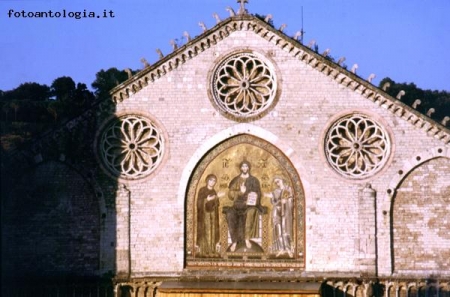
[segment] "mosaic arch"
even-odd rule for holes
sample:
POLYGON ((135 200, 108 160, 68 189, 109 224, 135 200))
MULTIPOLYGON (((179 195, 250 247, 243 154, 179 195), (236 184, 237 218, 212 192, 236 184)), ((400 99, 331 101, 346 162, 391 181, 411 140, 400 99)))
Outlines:
POLYGON ((304 193, 300 177, 288 158, 275 146, 259 138, 245 134, 227 139, 208 152, 198 164, 193 173, 188 186, 186 204, 186 263, 188 268, 226 267, 235 268, 304 268, 304 247, 305 243, 304 226, 304 193))

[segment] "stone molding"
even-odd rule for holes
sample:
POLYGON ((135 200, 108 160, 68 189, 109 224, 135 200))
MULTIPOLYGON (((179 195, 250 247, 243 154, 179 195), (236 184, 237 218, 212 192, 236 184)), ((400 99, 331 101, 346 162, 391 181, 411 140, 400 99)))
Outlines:
MULTIPOLYGON (((443 279, 394 279, 386 278, 382 279, 360 278, 329 278, 325 277, 305 278, 292 278, 282 279, 282 280, 275 276, 269 279, 262 279, 259 277, 253 280, 238 280, 242 283, 250 282, 255 285, 262 283, 277 281, 277 284, 290 283, 295 283, 314 284, 320 286, 320 295, 324 297, 335 296, 348 296, 367 297, 382 296, 386 297, 409 296, 448 296, 450 293, 450 281, 443 279)), ((187 280, 182 277, 180 278, 154 278, 132 279, 125 281, 115 281, 114 288, 115 293, 122 292, 130 293, 130 296, 140 296, 153 297, 158 295, 158 288, 165 282, 182 282, 187 280)), ((213 283, 220 280, 222 286, 231 281, 230 287, 237 280, 224 280, 221 276, 211 277, 205 277, 205 281, 213 283)))
POLYGON ((357 184, 365 183, 379 176, 388 170, 391 164, 396 152, 396 146, 395 135, 387 121, 383 117, 376 113, 370 110, 361 108, 350 108, 337 113, 334 115, 325 123, 324 128, 321 133, 320 140, 318 148, 322 162, 328 166, 332 171, 335 176, 343 181, 357 184), (329 163, 325 152, 326 148, 325 143, 329 129, 340 119, 351 115, 354 114, 362 114, 366 116, 376 122, 381 126, 382 126, 386 133, 390 143, 390 149, 389 156, 384 164, 380 170, 371 175, 358 179, 350 179, 345 176, 340 174, 335 171, 329 163))
POLYGON ((123 183, 128 184, 136 182, 137 184, 148 180, 155 176, 157 172, 161 169, 168 158, 169 152, 169 138, 167 130, 161 121, 157 117, 150 113, 137 110, 131 110, 129 111, 125 111, 114 114, 105 119, 97 130, 96 133, 93 146, 95 151, 95 156, 98 163, 103 170, 105 174, 114 180, 118 180, 123 183), (122 172, 116 171, 111 171, 105 161, 101 153, 102 145, 102 137, 105 130, 115 122, 119 122, 123 119, 129 118, 127 117, 134 117, 146 120, 148 123, 158 135, 161 142, 160 154, 158 159, 155 163, 151 170, 147 170, 147 172, 141 172, 135 176, 130 177, 122 172))
POLYGON ((251 15, 239 15, 228 18, 176 50, 167 56, 163 57, 155 64, 146 68, 126 81, 114 88, 110 93, 114 102, 121 102, 142 89, 150 83, 155 81, 169 72, 177 68, 227 37, 234 31, 252 31, 269 42, 277 46, 299 60, 329 77, 338 83, 370 100, 379 106, 386 109, 396 116, 406 121, 425 132, 430 136, 440 140, 446 144, 450 143, 450 130, 441 124, 415 110, 398 99, 394 98, 375 86, 339 65, 335 63, 280 31, 275 29, 265 22, 251 15))
POLYGON ((450 159, 450 148, 443 146, 438 146, 425 151, 415 154, 415 156, 410 158, 405 161, 403 167, 397 171, 397 173, 391 180, 387 189, 386 195, 386 199, 384 200, 383 211, 389 212, 392 205, 392 200, 396 193, 398 187, 405 177, 409 175, 409 173, 422 164, 432 159, 442 157, 450 159))

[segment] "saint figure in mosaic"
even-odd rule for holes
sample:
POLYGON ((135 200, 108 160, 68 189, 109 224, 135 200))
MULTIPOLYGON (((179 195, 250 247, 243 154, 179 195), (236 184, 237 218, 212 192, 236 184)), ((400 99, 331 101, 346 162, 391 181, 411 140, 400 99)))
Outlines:
POLYGON ((206 178, 206 185, 199 190, 197 200, 197 242, 200 252, 203 256, 212 256, 216 255, 219 248, 220 241, 219 222, 219 198, 220 194, 217 194, 214 188, 218 178, 213 174, 209 174, 206 178))
POLYGON ((293 256, 292 246, 291 246, 293 235, 293 193, 292 189, 289 185, 285 184, 285 180, 280 176, 275 176, 273 180, 276 188, 272 191, 270 199, 273 206, 271 215, 273 232, 273 238, 272 251, 275 252, 277 257, 287 254, 291 257, 293 256))

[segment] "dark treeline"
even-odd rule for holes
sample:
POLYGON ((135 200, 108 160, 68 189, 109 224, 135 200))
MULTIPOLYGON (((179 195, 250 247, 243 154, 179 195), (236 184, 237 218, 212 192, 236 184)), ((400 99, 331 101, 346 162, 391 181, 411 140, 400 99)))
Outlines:
POLYGON ((77 116, 94 104, 96 101, 101 100, 109 96, 109 91, 114 87, 128 78, 127 72, 113 68, 106 70, 102 70, 97 73, 95 81, 91 85, 94 91, 89 90, 86 84, 82 83, 77 83, 70 77, 64 76, 55 79, 50 86, 33 82, 29 82, 21 84, 15 89, 4 91, 0 89, 0 104, 1 150, 7 151, 48 130, 77 116))

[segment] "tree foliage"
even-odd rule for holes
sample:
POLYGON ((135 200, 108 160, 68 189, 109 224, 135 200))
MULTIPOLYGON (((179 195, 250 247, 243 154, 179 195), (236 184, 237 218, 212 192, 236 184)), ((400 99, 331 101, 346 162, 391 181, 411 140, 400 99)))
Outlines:
POLYGON ((401 101, 408 105, 412 106, 416 100, 420 100, 420 104, 417 105, 416 109, 425 115, 431 108, 435 108, 435 112, 431 114, 431 118, 437 121, 441 121, 446 116, 450 116, 450 92, 446 91, 430 90, 422 90, 413 83, 398 83, 387 77, 380 81, 379 87, 382 88, 387 84, 390 86, 385 90, 389 95, 396 97, 402 89, 405 93, 405 95, 401 97, 401 101))
POLYGON ((51 86, 51 91, 52 95, 54 95, 57 101, 67 101, 71 99, 75 93, 76 85, 72 78, 65 76, 64 76, 54 80, 51 86))
POLYGON ((43 85, 36 83, 32 82, 28 82, 20 85, 16 88, 12 90, 8 91, 4 91, 0 92, 0 101, 24 100, 33 101, 44 101, 48 99, 50 95, 50 89, 47 85, 43 85))
POLYGON ((72 78, 64 76, 54 80, 51 86, 43 85, 36 83, 23 83, 13 90, 5 91, 0 91, 0 104, 1 112, 0 117, 2 146, 5 149, 19 145, 25 141, 65 121, 78 115, 95 101, 95 95, 89 90, 85 84, 81 83, 76 84, 72 78))
POLYGON ((103 69, 97 72, 95 81, 92 84, 92 86, 95 90, 95 94, 98 99, 104 99, 109 97, 109 92, 115 87, 126 80, 127 80, 128 76, 125 71, 121 71, 113 67, 105 71, 103 69))
POLYGON ((50 86, 33 82, 24 83, 13 89, 5 91, 0 90, 0 117, 2 148, 7 150, 20 144, 31 138, 68 120, 77 116, 94 104, 98 100, 108 99, 110 90, 128 78, 127 71, 121 71, 116 68, 111 68, 106 70, 101 70, 96 74, 96 78, 92 85, 94 92, 88 89, 87 85, 83 83, 76 83, 71 77, 63 76, 55 79, 50 86))

